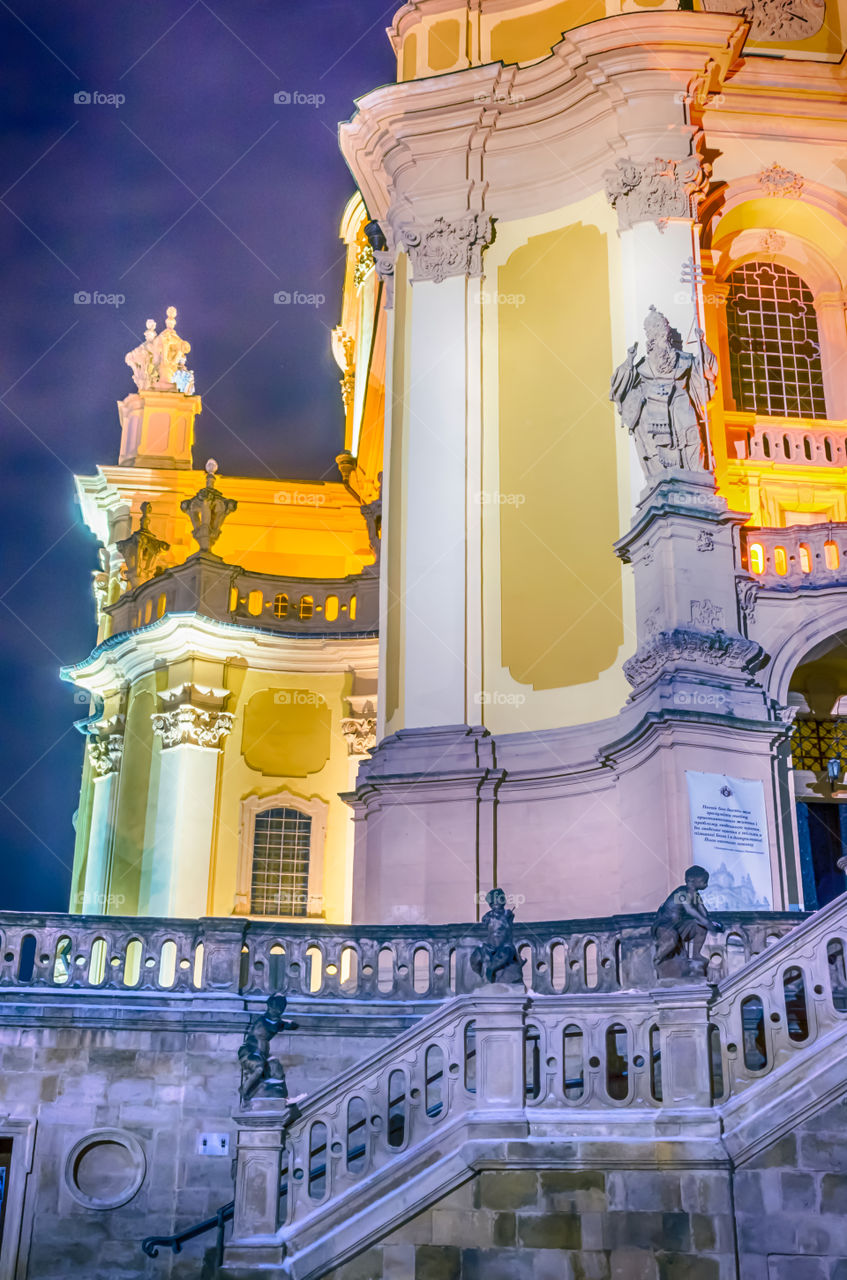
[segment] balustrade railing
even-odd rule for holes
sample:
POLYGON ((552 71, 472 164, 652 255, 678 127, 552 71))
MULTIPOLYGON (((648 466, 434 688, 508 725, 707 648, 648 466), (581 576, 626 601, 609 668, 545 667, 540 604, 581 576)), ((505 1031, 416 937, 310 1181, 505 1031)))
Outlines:
POLYGON ((828 424, 824 426, 817 419, 758 419, 753 415, 728 413, 726 417, 727 436, 730 456, 752 461, 790 464, 794 466, 843 467, 847 464, 847 427, 843 424, 828 424))
POLYGON ((794 589, 801 587, 839 586, 847 584, 847 522, 815 525, 797 525, 785 528, 746 527, 741 530, 742 563, 747 571, 764 587, 770 589, 794 589))
MULTIPOLYGON (((0 988, 31 987, 59 990, 138 990, 167 993, 227 992, 256 997, 280 991, 292 996, 332 999, 440 1001, 475 989, 479 983, 469 964, 470 953, 481 940, 476 926, 337 926, 307 922, 296 924, 226 918, 184 920, 55 914, 1 913, 0 918, 0 988)), ((540 995, 602 993, 653 986, 651 920, 648 914, 564 922, 515 923, 515 942, 523 962, 527 988, 540 995)), ((709 978, 716 981, 744 964, 802 922, 800 913, 722 913, 728 932, 709 939, 709 978)))
POLYGON ((120 634, 149 624, 170 613, 194 612, 217 620, 291 634, 374 634, 378 624, 378 573, 373 570, 337 579, 308 579, 256 573, 197 555, 160 574, 123 595, 105 610, 112 618, 112 634, 120 634))

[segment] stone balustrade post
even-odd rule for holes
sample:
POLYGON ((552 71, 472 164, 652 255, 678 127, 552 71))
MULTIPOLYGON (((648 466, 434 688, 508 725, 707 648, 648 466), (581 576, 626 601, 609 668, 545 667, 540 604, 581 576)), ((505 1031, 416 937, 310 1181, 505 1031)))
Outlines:
POLYGON ((235 1118, 238 1124, 234 1211, 232 1236, 225 1248, 224 1259, 228 1267, 243 1265, 272 1265, 281 1263, 285 1255, 285 1245, 277 1239, 282 1154, 285 1142, 285 1130, 281 1114, 237 1114, 235 1118))
POLYGON ((672 987, 653 991, 652 995, 658 1010, 658 1024, 660 1029, 662 1092, 663 1106, 710 1107, 712 1103, 708 1033, 710 988, 704 983, 695 985, 672 987))
POLYGON ((476 1083, 478 1107, 499 1111, 524 1108, 525 1100, 525 1019, 527 1000, 522 990, 502 984, 492 984, 477 991, 474 996, 480 1005, 475 1017, 476 1045, 476 1083))

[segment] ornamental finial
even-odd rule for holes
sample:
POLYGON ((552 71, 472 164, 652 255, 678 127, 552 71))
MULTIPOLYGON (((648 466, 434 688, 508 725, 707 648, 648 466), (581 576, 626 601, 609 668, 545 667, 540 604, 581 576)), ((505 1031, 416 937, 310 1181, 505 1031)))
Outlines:
POLYGON ((185 367, 185 359, 192 346, 180 337, 176 331, 177 309, 171 305, 166 311, 165 329, 157 335, 155 319, 147 319, 144 342, 127 354, 125 360, 132 371, 133 379, 139 391, 158 390, 170 391, 175 390, 187 395, 194 395, 194 374, 185 367))

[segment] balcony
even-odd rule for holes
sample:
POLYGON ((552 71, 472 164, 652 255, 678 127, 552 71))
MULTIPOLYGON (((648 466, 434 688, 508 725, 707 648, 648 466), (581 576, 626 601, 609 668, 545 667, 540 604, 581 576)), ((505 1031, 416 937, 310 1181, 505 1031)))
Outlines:
POLYGON ((256 573, 226 563, 211 553, 197 552, 180 565, 160 573, 126 593, 104 610, 112 620, 111 635, 122 634, 149 625, 168 613, 195 613, 218 621, 282 634, 327 637, 376 635, 378 623, 378 571, 373 569, 338 579, 308 579, 256 573))
POLYGON ((780 590, 795 590, 799 588, 827 588, 847 585, 847 523, 830 523, 821 525, 797 525, 786 528, 745 527, 741 529, 742 563, 747 572, 765 588, 780 590))
POLYGON ((727 412, 726 417, 727 454, 729 458, 752 462, 811 467, 847 467, 847 424, 831 422, 819 419, 773 418, 761 418, 754 414, 727 412))

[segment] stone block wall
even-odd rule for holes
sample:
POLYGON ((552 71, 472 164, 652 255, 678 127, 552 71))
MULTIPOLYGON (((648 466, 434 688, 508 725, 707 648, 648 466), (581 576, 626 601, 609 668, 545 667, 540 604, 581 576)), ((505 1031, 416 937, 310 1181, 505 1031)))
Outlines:
POLYGON ((333 1272, 331 1280, 727 1280, 735 1276, 733 1226, 728 1170, 605 1171, 582 1169, 485 1171, 361 1255, 333 1272))
POLYGON ((744 1280, 847 1280, 847 1098, 843 1098, 816 1113, 735 1172, 735 1194, 738 1223, 740 1267, 744 1280))
MULTIPOLYGON (((36 1005, 0 1008, 0 1126, 0 1136, 13 1135, 13 1162, 9 1182, 10 1195, 24 1177, 19 1161, 26 1142, 21 1125, 32 1135, 32 1163, 21 1220, 20 1271, 5 1270, 10 1233, 18 1226, 6 1214, 1 1274, 28 1280, 133 1280, 139 1277, 199 1279, 205 1254, 207 1275, 215 1241, 214 1231, 185 1245, 180 1256, 163 1249, 155 1260, 143 1255, 140 1242, 147 1236, 172 1234, 210 1216, 232 1198, 236 1127, 232 1119, 239 1083, 237 1052, 248 1017, 240 1000, 225 1012, 199 1004, 188 1019, 165 1000, 158 1012, 140 1013, 118 997, 102 1002, 96 1026, 74 1025, 74 1013, 36 1005), (69 1185, 74 1179, 72 1150, 98 1132, 105 1141, 117 1131, 141 1153, 142 1178, 137 1192, 117 1208, 94 1208, 79 1202, 69 1185), (229 1134, 229 1155, 199 1155, 198 1137, 205 1132, 229 1134)), ((358 1026, 355 1034, 342 1033, 335 1019, 316 1019, 292 1009, 303 1029, 277 1038, 273 1050, 285 1061, 291 1095, 309 1093, 397 1034, 397 1030, 358 1026)), ((105 1149, 105 1183, 125 1176, 129 1155, 114 1143, 105 1149)), ((78 1176, 90 1181, 91 1165, 78 1176)))

